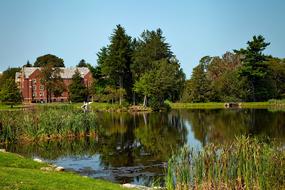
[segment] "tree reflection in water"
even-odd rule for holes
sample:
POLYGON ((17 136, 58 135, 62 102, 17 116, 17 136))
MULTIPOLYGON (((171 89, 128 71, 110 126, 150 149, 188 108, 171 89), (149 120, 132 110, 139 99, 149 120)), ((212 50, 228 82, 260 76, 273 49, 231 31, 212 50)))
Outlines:
POLYGON ((196 110, 174 110, 168 113, 115 113, 97 112, 98 127, 98 131, 97 137, 89 137, 77 139, 67 139, 59 141, 48 141, 43 143, 25 144, 10 144, 5 146, 9 151, 32 157, 37 156, 57 164, 61 164, 65 167, 85 175, 98 178, 103 178, 118 182, 129 182, 148 185, 157 178, 164 175, 165 169, 165 165, 170 156, 186 143, 190 144, 193 139, 200 142, 203 147, 208 143, 226 143, 232 141, 236 136, 245 135, 267 137, 276 139, 285 145, 285 112, 273 112, 266 110, 240 109, 196 110))
POLYGON ((208 143, 226 143, 231 141, 237 136, 243 135, 264 137, 277 140, 278 142, 285 143, 285 112, 276 112, 270 111, 263 109, 228 109, 206 110, 179 110, 183 118, 190 123, 193 132, 196 139, 198 139, 204 146, 208 143))

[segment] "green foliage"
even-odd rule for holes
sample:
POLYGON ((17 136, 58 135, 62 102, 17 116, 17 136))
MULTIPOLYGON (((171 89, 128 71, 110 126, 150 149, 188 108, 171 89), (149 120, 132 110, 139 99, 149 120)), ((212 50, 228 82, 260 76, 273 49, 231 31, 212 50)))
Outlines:
MULTIPOLYGON (((119 24, 110 38, 110 45, 102 48, 98 54, 98 65, 92 72, 95 79, 92 88, 92 92, 98 101, 108 101, 115 98, 103 98, 108 94, 113 97, 114 92, 110 92, 110 87, 116 89, 124 89, 126 94, 125 98, 129 103, 132 99, 134 103, 141 101, 144 95, 144 106, 148 97, 156 107, 162 106, 165 99, 167 98, 173 101, 177 100, 180 98, 185 79, 185 76, 177 60, 171 51, 170 47, 162 33, 161 29, 154 31, 144 31, 139 39, 133 39, 127 35, 124 29, 119 24)), ((120 98, 120 102, 122 102, 122 95, 120 98)))
POLYGON ((18 72, 22 69, 20 68, 11 68, 9 67, 8 69, 4 71, 0 77, 0 89, 4 84, 5 82, 6 84, 6 80, 11 79, 15 80, 15 76, 16 72, 18 72))
POLYGON ((43 110, 20 112, 0 112, 0 121, 1 125, 0 136, 0 142, 16 142, 20 141, 23 142, 27 141, 27 142, 50 139, 58 139, 68 137, 73 137, 89 135, 95 135, 97 123, 95 113, 85 113, 74 110, 67 110, 63 108, 48 108, 43 110))
POLYGON ((253 102, 254 101, 258 101, 266 99, 267 99, 271 96, 269 94, 271 89, 266 88, 264 82, 267 80, 262 80, 267 77, 268 73, 268 66, 267 62, 268 56, 266 56, 262 53, 265 49, 271 43, 266 43, 264 37, 262 36, 254 36, 252 41, 247 42, 248 46, 246 49, 235 50, 235 52, 241 55, 242 57, 242 66, 239 71, 241 76, 243 76, 247 78, 250 84, 250 88, 253 102))
POLYGON ((0 93, 0 101, 6 104, 12 105, 11 106, 11 107, 15 104, 20 103, 22 100, 21 95, 17 86, 14 80, 15 79, 7 79, 4 84, 1 88, 0 93))
POLYGON ((78 63, 76 67, 88 67, 88 65, 84 59, 81 59, 79 63, 78 63))
POLYGON ((176 155, 171 158, 168 166, 167 187, 174 187, 174 189, 245 189, 268 189, 272 188, 277 189, 283 189, 285 186, 284 166, 285 152, 274 145, 269 145, 254 139, 244 137, 240 137, 230 144, 221 146, 221 147, 210 144, 200 151, 196 151, 185 147, 176 155))
POLYGON ((46 54, 46 55, 41 56, 37 58, 34 64, 34 67, 43 67, 47 65, 52 65, 52 67, 65 67, 64 62, 64 60, 54 55, 50 54, 46 54))
POLYGON ((29 61, 29 59, 26 64, 22 66, 25 67, 32 67, 32 65, 29 61))
POLYGON ((170 49, 170 45, 169 44, 164 41, 166 41, 165 37, 164 37, 161 29, 157 29, 156 31, 150 31, 146 30, 141 34, 141 38, 136 41, 135 44, 135 51, 134 51, 132 59, 133 59, 133 64, 131 65, 133 76, 134 74, 135 80, 136 79, 140 78, 143 74, 155 68, 155 62, 164 59, 170 59, 173 55, 170 49))
POLYGON ((285 61, 277 58, 272 58, 267 61, 270 71, 270 76, 273 88, 274 88, 273 90, 276 94, 276 98, 281 98, 279 99, 285 98, 285 61))
POLYGON ((98 61, 104 75, 108 77, 111 81, 115 87, 124 88, 127 94, 127 97, 132 97, 132 81, 131 70, 130 70, 132 50, 131 43, 131 37, 126 34, 125 30, 122 26, 118 25, 117 26, 110 38, 110 44, 107 50, 103 48, 101 54, 99 53, 98 61))
POLYGON ((81 76, 81 75, 77 69, 72 77, 72 82, 69 86, 69 97, 72 102, 80 102, 87 101, 88 92, 86 87, 84 85, 83 80, 81 76))
POLYGON ((283 60, 266 56, 262 53, 269 44, 265 42, 265 39, 261 36, 254 36, 252 41, 249 41, 247 49, 234 50, 235 53, 227 52, 221 57, 211 57, 207 56, 201 59, 200 64, 193 69, 191 79, 186 82, 185 87, 181 101, 184 102, 206 102, 210 101, 219 102, 261 101, 267 101, 273 98, 282 98, 285 91, 285 77, 285 64, 283 60))
POLYGON ((233 71, 228 71, 222 75, 219 79, 212 82, 212 87, 215 92, 216 96, 216 100, 224 102, 239 102, 245 100, 247 100, 249 95, 248 90, 248 82, 245 78, 239 77, 239 74, 237 70, 231 70, 233 71))
POLYGON ((40 75, 41 83, 44 85, 47 92, 47 102, 51 102, 52 93, 55 97, 56 97, 60 96, 64 91, 65 89, 66 91, 65 86, 63 80, 60 75, 61 70, 57 67, 55 67, 51 64, 46 64, 41 67, 41 71, 39 75, 40 75))
POLYGON ((166 59, 155 62, 156 66, 155 69, 151 70, 143 75, 140 80, 135 83, 134 88, 134 92, 141 93, 145 96, 151 98, 151 107, 157 110, 160 106, 164 105, 164 100, 171 97, 175 92, 179 91, 184 81, 184 75, 180 68, 179 64, 174 62, 170 62, 166 59))
POLYGON ((188 90, 187 94, 189 94, 188 101, 185 97, 186 100, 184 101, 199 102, 206 102, 210 100, 211 91, 210 86, 210 82, 208 78, 207 77, 206 72, 207 62, 209 62, 211 58, 207 56, 208 57, 205 57, 200 60, 200 64, 193 69, 193 72, 190 80, 188 83, 187 90, 188 90))

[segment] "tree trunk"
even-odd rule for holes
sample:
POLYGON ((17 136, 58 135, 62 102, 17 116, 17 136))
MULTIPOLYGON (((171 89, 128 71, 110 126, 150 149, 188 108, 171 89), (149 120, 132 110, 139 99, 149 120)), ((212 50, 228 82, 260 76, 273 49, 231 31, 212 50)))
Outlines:
POLYGON ((133 92, 133 105, 136 105, 136 99, 135 92, 133 92))
POLYGON ((145 94, 144 99, 143 106, 146 107, 147 103, 147 96, 145 94))
POLYGON ((257 101, 256 100, 255 89, 255 82, 253 81, 251 81, 252 92, 253 98, 253 102, 257 101))
POLYGON ((49 103, 49 92, 50 91, 46 90, 46 103, 49 103))
POLYGON ((122 77, 121 75, 119 81, 120 79, 120 95, 119 104, 122 105, 122 98, 121 89, 123 88, 123 84, 122 77))

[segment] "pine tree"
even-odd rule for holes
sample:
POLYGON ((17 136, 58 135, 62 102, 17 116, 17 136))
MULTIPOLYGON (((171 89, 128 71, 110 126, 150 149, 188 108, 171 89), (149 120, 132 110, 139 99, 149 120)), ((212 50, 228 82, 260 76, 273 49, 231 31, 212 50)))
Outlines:
POLYGON ((76 67, 88 67, 88 65, 84 59, 81 59, 79 63, 78 63, 76 67))
MULTIPOLYGON (((110 40, 111 42, 109 46, 108 47, 108 55, 104 61, 103 61, 101 66, 102 70, 102 73, 106 75, 110 79, 113 81, 115 86, 119 88, 123 88, 126 90, 127 96, 127 97, 131 97, 132 91, 132 77, 130 68, 132 51, 131 44, 131 37, 126 34, 125 30, 121 25, 117 25, 117 27, 114 31, 114 32, 111 36, 110 40)), ((122 102, 122 95, 120 99, 120 105, 122 102)))
POLYGON ((32 67, 32 63, 31 65, 28 59, 27 63, 22 67, 32 67))
POLYGON ((266 61, 269 57, 262 53, 265 49, 271 43, 266 43, 264 37, 260 35, 258 36, 254 36, 252 41, 247 42, 248 46, 246 49, 235 50, 235 52, 243 56, 242 61, 242 66, 240 70, 240 76, 246 77, 248 80, 251 86, 251 90, 252 98, 253 101, 257 101, 263 100, 267 93, 265 87, 264 89, 265 84, 263 84, 263 79, 267 78, 268 70, 268 65, 266 61))

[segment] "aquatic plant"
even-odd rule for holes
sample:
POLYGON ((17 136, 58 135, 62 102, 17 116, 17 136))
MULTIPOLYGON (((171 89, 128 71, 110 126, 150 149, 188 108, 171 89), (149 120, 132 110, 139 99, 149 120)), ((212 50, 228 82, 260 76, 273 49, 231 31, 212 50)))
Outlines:
POLYGON ((78 110, 72 110, 68 109, 64 108, 52 108, 48 109, 46 108, 38 110, 19 111, 7 112, 0 112, 0 142, 30 141, 34 141, 38 140, 58 138, 80 136, 84 136, 95 135, 97 129, 96 126, 96 117, 95 113, 91 112, 84 113, 78 110))
POLYGON ((218 146, 211 144, 199 151, 185 147, 181 149, 179 153, 175 155, 169 160, 166 178, 166 185, 167 189, 233 189, 281 189, 285 187, 285 150, 271 144, 264 143, 254 138, 252 139, 245 136, 238 138, 231 144, 218 146))

